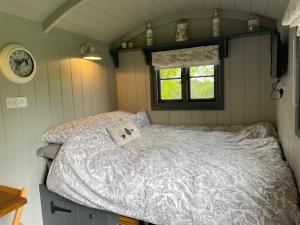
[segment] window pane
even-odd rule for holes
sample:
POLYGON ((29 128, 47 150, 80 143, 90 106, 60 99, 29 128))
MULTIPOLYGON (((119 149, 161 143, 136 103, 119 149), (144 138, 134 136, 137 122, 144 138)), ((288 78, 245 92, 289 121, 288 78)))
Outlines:
POLYGON ((173 68, 169 69, 161 69, 160 72, 160 79, 173 78, 180 78, 181 76, 181 68, 173 68))
POLYGON ((191 78, 190 81, 190 87, 191 87, 190 91, 191 99, 210 99, 214 98, 214 78, 212 77, 201 77, 199 78, 191 78))
POLYGON ((174 79, 172 80, 162 80, 160 81, 161 95, 161 100, 181 100, 182 98, 182 92, 181 79, 174 79))
POLYGON ((209 65, 205 66, 200 66, 194 67, 190 67, 190 75, 191 77, 200 76, 209 76, 214 75, 214 65, 209 65))

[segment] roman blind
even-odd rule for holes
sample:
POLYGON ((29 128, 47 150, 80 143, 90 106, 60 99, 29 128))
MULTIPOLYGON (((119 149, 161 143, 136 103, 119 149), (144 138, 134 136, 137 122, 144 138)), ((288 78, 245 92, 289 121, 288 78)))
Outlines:
POLYGON ((289 4, 284 16, 283 20, 282 25, 293 27, 298 27, 297 34, 297 36, 300 36, 300 1, 298 0, 290 0, 289 4))
POLYGON ((164 51, 156 52, 152 52, 152 64, 155 69, 178 68, 197 66, 210 65, 220 65, 219 49, 219 45, 211 45, 209 46, 205 46, 188 48, 175 50, 164 51))

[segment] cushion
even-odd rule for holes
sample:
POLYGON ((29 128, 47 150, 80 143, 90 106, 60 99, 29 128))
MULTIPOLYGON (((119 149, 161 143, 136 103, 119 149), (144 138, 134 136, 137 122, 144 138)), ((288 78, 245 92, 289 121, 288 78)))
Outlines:
POLYGON ((139 129, 132 123, 131 122, 127 122, 129 123, 126 123, 116 127, 107 128, 108 132, 117 145, 120 146, 124 145, 131 142, 141 136, 139 129))
POLYGON ((44 147, 39 148, 37 151, 37 155, 40 157, 46 157, 44 158, 52 159, 53 160, 56 156, 61 147, 61 145, 59 144, 50 144, 44 147))
POLYGON ((148 112, 142 111, 137 112, 136 114, 132 115, 128 118, 128 122, 129 121, 135 124, 137 128, 142 129, 142 128, 151 124, 150 121, 149 117, 147 113, 148 112))
POLYGON ((47 133, 43 135, 43 140, 49 143, 53 143, 62 144, 71 136, 76 133, 80 133, 86 131, 91 131, 96 130, 100 128, 105 128, 108 126, 113 126, 120 123, 121 120, 128 118, 134 114, 122 111, 112 111, 114 112, 103 113, 92 116, 82 118, 68 122, 57 125, 47 131, 47 133))
POLYGON ((243 137, 244 138, 251 139, 260 138, 277 137, 277 133, 273 125, 269 123, 264 123, 260 122, 260 123, 253 124, 245 127, 239 131, 239 135, 243 137))

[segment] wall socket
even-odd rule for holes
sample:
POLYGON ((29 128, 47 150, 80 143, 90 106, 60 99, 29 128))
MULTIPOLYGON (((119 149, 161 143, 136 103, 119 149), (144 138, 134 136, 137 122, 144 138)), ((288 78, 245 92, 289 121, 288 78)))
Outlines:
POLYGON ((8 109, 19 108, 23 108, 27 107, 27 97, 7 97, 6 100, 6 106, 8 109))

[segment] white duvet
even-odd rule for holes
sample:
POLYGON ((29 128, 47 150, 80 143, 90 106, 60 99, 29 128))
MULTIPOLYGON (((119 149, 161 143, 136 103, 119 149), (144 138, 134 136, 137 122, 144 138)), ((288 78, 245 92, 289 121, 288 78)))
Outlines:
POLYGON ((291 171, 282 159, 280 149, 276 139, 269 134, 272 129, 269 125, 262 124, 243 128, 241 131, 229 132, 232 128, 226 127, 227 132, 221 131, 207 131, 203 127, 193 128, 158 126, 147 126, 141 130, 142 137, 122 147, 117 147, 110 138, 104 129, 75 135, 65 142, 51 167, 47 180, 47 185, 50 190, 71 200, 89 207, 107 210, 123 215, 143 220, 159 225, 300 225, 300 218, 297 192, 291 171))

